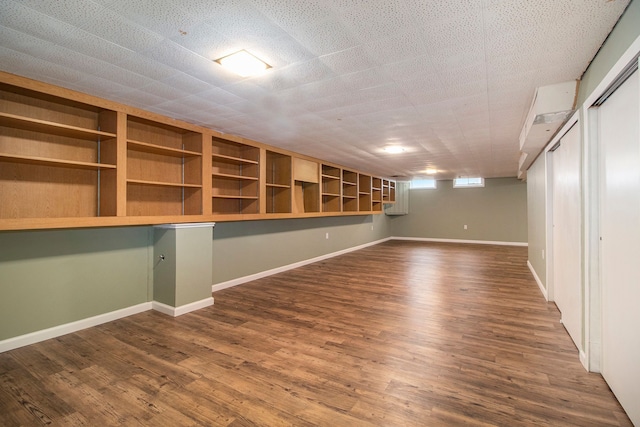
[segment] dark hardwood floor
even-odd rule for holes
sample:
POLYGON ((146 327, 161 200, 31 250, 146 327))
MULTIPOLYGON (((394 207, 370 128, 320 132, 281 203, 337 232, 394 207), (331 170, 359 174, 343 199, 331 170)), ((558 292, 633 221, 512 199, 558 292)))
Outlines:
POLYGON ((628 426, 632 425, 600 375, 586 372, 579 363, 577 351, 561 324, 555 304, 546 303, 526 266, 526 248, 392 241, 215 293, 215 305, 174 319, 156 312, 147 312, 48 341, 0 354, 0 426, 78 425, 227 426, 532 426, 628 426))

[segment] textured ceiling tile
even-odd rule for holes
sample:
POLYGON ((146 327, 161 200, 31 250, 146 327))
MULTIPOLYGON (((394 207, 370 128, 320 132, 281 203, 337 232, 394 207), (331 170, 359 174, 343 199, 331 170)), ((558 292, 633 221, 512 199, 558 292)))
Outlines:
POLYGON ((390 38, 396 36, 399 30, 404 31, 415 26, 411 11, 406 8, 403 0, 370 0, 365 6, 355 3, 350 7, 340 8, 340 18, 351 32, 363 41, 379 38, 390 38))
POLYGON ((66 67, 20 52, 0 46, 0 69, 3 71, 67 87, 73 87, 72 85, 81 80, 84 76, 81 72, 71 68, 66 67))
POLYGON ((324 55, 337 52, 360 45, 360 41, 348 32, 340 22, 333 20, 326 21, 317 23, 311 23, 293 31, 291 33, 306 49, 318 56, 324 55))
POLYGON ((229 85, 223 87, 224 90, 237 96, 243 99, 248 100, 255 102, 267 96, 268 92, 264 90, 250 81, 246 80, 229 85))
POLYGON ((219 88, 214 88, 198 93, 197 92, 197 96, 207 99, 220 105, 227 105, 243 101, 243 99, 223 89, 219 88))
POLYGON ((36 57, 43 57, 49 54, 51 50, 56 48, 55 44, 49 42, 11 28, 0 26, 0 40, 2 40, 2 45, 6 48, 36 57))
POLYGON ((79 2, 75 0, 43 1, 39 0, 21 0, 22 4, 69 24, 82 29, 103 39, 138 52, 162 41, 163 37, 145 28, 130 21, 125 17, 114 12, 99 4, 89 1, 79 2))
POLYGON ((347 74, 373 68, 376 64, 362 46, 358 46, 321 56, 319 59, 332 71, 337 74, 347 74))
POLYGON ((363 44, 369 56, 380 64, 387 64, 407 60, 414 57, 418 57, 426 55, 429 51, 429 47, 426 42, 421 31, 413 29, 404 30, 391 36, 382 38, 373 38, 366 41, 363 44))
POLYGON ((76 90, 91 94, 111 100, 121 100, 121 102, 128 103, 123 99, 131 90, 131 88, 113 82, 113 81, 104 79, 100 77, 91 75, 85 75, 85 78, 75 84, 76 90))
POLYGON ((267 16, 280 27, 288 31, 298 28, 303 28, 311 24, 318 23, 329 19, 333 17, 333 13, 331 9, 327 7, 327 2, 323 0, 309 0, 297 2, 284 2, 280 0, 251 0, 250 3, 267 16))
POLYGON ((293 64, 280 70, 278 70, 279 74, 288 76, 292 80, 296 81, 299 84, 304 84, 331 78, 336 76, 320 59, 316 58, 311 60, 293 64))
POLYGON ((38 12, 20 3, 9 0, 6 0, 0 3, 0 25, 2 25, 31 35, 37 38, 49 41, 55 43, 66 39, 68 31, 73 30, 73 26, 38 12))
POLYGON ((139 108, 144 109, 150 109, 154 106, 159 105, 167 101, 164 97, 157 95, 154 93, 144 89, 142 90, 133 90, 129 91, 124 95, 122 97, 114 98, 114 100, 139 108))
POLYGON ((438 54, 441 56, 450 56, 468 52, 482 52, 484 49, 484 44, 483 23, 481 15, 468 10, 467 13, 454 15, 449 19, 427 23, 421 28, 424 33, 423 38, 429 51, 434 57, 438 54))
POLYGON ((470 14, 475 15, 479 14, 484 0, 468 0, 444 1, 406 0, 406 4, 414 15, 416 20, 420 23, 426 24, 449 19, 453 16, 470 14))
POLYGON ((180 73, 180 71, 176 69, 148 58, 136 54, 132 52, 132 53, 120 61, 115 63, 119 67, 149 78, 153 80, 160 80, 165 79, 180 73))
POLYGON ((433 87, 437 87, 441 84, 438 75, 431 62, 428 56, 417 56, 402 61, 386 63, 380 67, 381 71, 385 73, 389 79, 398 82, 418 81, 433 87))
POLYGON ((192 0, 181 2, 170 0, 148 0, 142 1, 120 0, 115 0, 107 2, 107 7, 121 15, 127 17, 134 22, 163 36, 170 38, 181 32, 187 32, 216 13, 216 8, 212 6, 211 2, 206 0, 192 0))
POLYGON ((211 85, 187 74, 183 73, 179 73, 171 76, 171 77, 162 80, 163 83, 169 85, 177 90, 181 91, 183 93, 192 94, 196 94, 210 90, 211 89, 211 85))
POLYGON ((108 42, 81 29, 73 29, 68 31, 66 40, 56 43, 70 50, 83 54, 88 57, 97 59, 109 63, 116 63, 125 60, 130 57, 130 50, 121 46, 108 42))
POLYGON ((212 60, 227 55, 243 48, 243 46, 239 41, 230 39, 223 35, 217 32, 215 26, 208 22, 198 25, 186 34, 178 34, 170 39, 172 43, 203 57, 212 60))
POLYGON ((225 38, 242 42, 259 39, 271 39, 283 36, 287 34, 286 32, 267 16, 253 6, 251 2, 237 1, 229 1, 215 7, 215 14, 208 18, 206 22, 208 26, 214 29, 219 34, 224 35, 225 38))

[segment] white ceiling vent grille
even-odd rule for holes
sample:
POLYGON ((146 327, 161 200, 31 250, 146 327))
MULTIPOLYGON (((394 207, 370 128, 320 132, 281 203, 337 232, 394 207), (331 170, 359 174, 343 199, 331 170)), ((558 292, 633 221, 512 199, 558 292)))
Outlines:
POLYGON ((578 86, 578 80, 566 82, 537 88, 528 114, 520 136, 520 147, 521 155, 519 165, 519 177, 522 178, 531 164, 559 129, 573 113, 576 107, 578 86))

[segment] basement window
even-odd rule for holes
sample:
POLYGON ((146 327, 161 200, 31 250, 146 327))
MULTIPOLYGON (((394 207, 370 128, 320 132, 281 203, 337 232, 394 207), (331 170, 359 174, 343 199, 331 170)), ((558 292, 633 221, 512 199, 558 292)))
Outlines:
POLYGON ((410 185, 410 189, 435 189, 437 188, 436 179, 430 178, 417 178, 412 180, 410 185))
POLYGON ((456 188, 483 187, 485 187, 484 178, 477 177, 465 177, 463 178, 458 178, 454 179, 453 187, 456 188))

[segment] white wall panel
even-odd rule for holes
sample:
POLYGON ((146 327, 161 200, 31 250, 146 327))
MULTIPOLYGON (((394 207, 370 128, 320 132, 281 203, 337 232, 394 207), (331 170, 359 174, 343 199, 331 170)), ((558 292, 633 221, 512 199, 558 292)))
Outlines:
POLYGON ((580 351, 584 351, 583 340, 583 303, 581 247, 581 150, 579 126, 575 125, 560 140, 561 145, 552 154, 553 230, 552 234, 553 254, 553 298, 562 314, 562 322, 569 334, 580 351))
POLYGON ((640 92, 637 70, 599 109, 599 135, 601 159, 601 198, 600 202, 602 307, 602 374, 635 425, 640 425, 640 266, 640 92))

